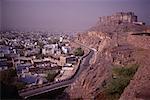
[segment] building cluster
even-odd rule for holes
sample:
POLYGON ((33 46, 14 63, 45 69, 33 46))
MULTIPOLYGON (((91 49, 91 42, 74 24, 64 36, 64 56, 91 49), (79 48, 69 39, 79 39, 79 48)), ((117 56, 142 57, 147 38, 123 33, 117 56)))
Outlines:
POLYGON ((137 16, 132 12, 119 12, 117 13, 116 13, 110 16, 107 16, 99 17, 99 22, 102 23, 106 23, 106 24, 111 22, 120 23, 130 23, 142 25, 146 23, 140 22, 139 23, 137 16))
MULTIPOLYGON (((18 81, 25 83, 28 87, 39 84, 43 84, 48 82, 47 78, 46 78, 49 71, 54 71, 61 74, 61 78, 63 75, 64 71, 69 71, 74 69, 74 65, 76 65, 78 61, 78 57, 77 57, 72 54, 71 53, 72 49, 70 45, 69 37, 64 35, 51 35, 38 33, 30 32, 23 32, 11 31, 9 32, 1 32, 0 37, 1 37, 0 42, 0 71, 3 71, 9 69, 15 69, 18 77, 18 81)), ((60 74, 56 77, 59 78, 60 74)), ((69 76, 70 72, 67 76, 68 78, 69 76)))

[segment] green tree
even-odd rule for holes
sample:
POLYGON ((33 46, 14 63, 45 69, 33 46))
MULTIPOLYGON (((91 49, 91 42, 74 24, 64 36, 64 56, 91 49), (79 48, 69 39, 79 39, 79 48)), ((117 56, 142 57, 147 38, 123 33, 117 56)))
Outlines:
POLYGON ((54 80, 58 73, 55 71, 49 71, 46 78, 49 82, 55 81, 54 80))
POLYGON ((78 48, 74 51, 74 55, 77 56, 83 56, 84 54, 84 50, 80 47, 78 48))

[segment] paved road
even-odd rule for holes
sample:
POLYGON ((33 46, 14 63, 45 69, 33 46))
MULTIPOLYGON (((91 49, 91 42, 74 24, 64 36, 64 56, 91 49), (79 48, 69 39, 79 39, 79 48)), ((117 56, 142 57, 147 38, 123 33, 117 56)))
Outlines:
POLYGON ((83 57, 83 58, 76 73, 69 79, 58 82, 55 83, 47 86, 42 87, 27 91, 20 93, 20 96, 24 97, 25 98, 26 98, 37 95, 45 93, 53 90, 68 86, 72 83, 73 83, 73 82, 81 73, 89 64, 90 58, 91 60, 93 53, 94 55, 94 50, 90 50, 89 54, 85 57, 83 57))
POLYGON ((76 74, 75 75, 74 79, 76 79, 81 73, 81 72, 87 68, 87 66, 91 65, 89 64, 91 59, 94 54, 94 52, 95 51, 91 50, 88 56, 82 60, 81 65, 80 65, 78 70, 76 74))

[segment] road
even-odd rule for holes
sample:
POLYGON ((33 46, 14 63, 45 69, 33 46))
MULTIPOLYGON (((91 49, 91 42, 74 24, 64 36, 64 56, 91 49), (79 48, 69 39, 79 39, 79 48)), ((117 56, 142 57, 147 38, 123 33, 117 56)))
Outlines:
POLYGON ((33 96, 45 93, 53 90, 68 86, 74 82, 74 81, 81 73, 89 64, 89 62, 92 57, 94 53, 94 50, 91 49, 88 55, 87 55, 83 57, 82 58, 82 59, 76 72, 70 79, 60 81, 56 82, 53 84, 51 84, 47 86, 41 87, 27 91, 19 93, 21 94, 19 95, 25 98, 28 98, 33 96))

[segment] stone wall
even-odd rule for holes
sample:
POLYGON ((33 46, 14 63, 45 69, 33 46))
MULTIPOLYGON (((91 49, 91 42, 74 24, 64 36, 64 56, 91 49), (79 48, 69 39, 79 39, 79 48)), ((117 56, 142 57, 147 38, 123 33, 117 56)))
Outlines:
POLYGON ((123 12, 119 12, 115 14, 114 14, 111 16, 104 16, 99 18, 100 22, 104 23, 117 22, 127 22, 132 23, 133 22, 137 22, 137 18, 136 14, 135 16, 133 12, 126 12, 128 13, 123 12))
POLYGON ((131 33, 129 33, 127 39, 128 43, 134 45, 136 47, 142 48, 145 49, 150 49, 150 36, 138 35, 134 35, 131 33))

